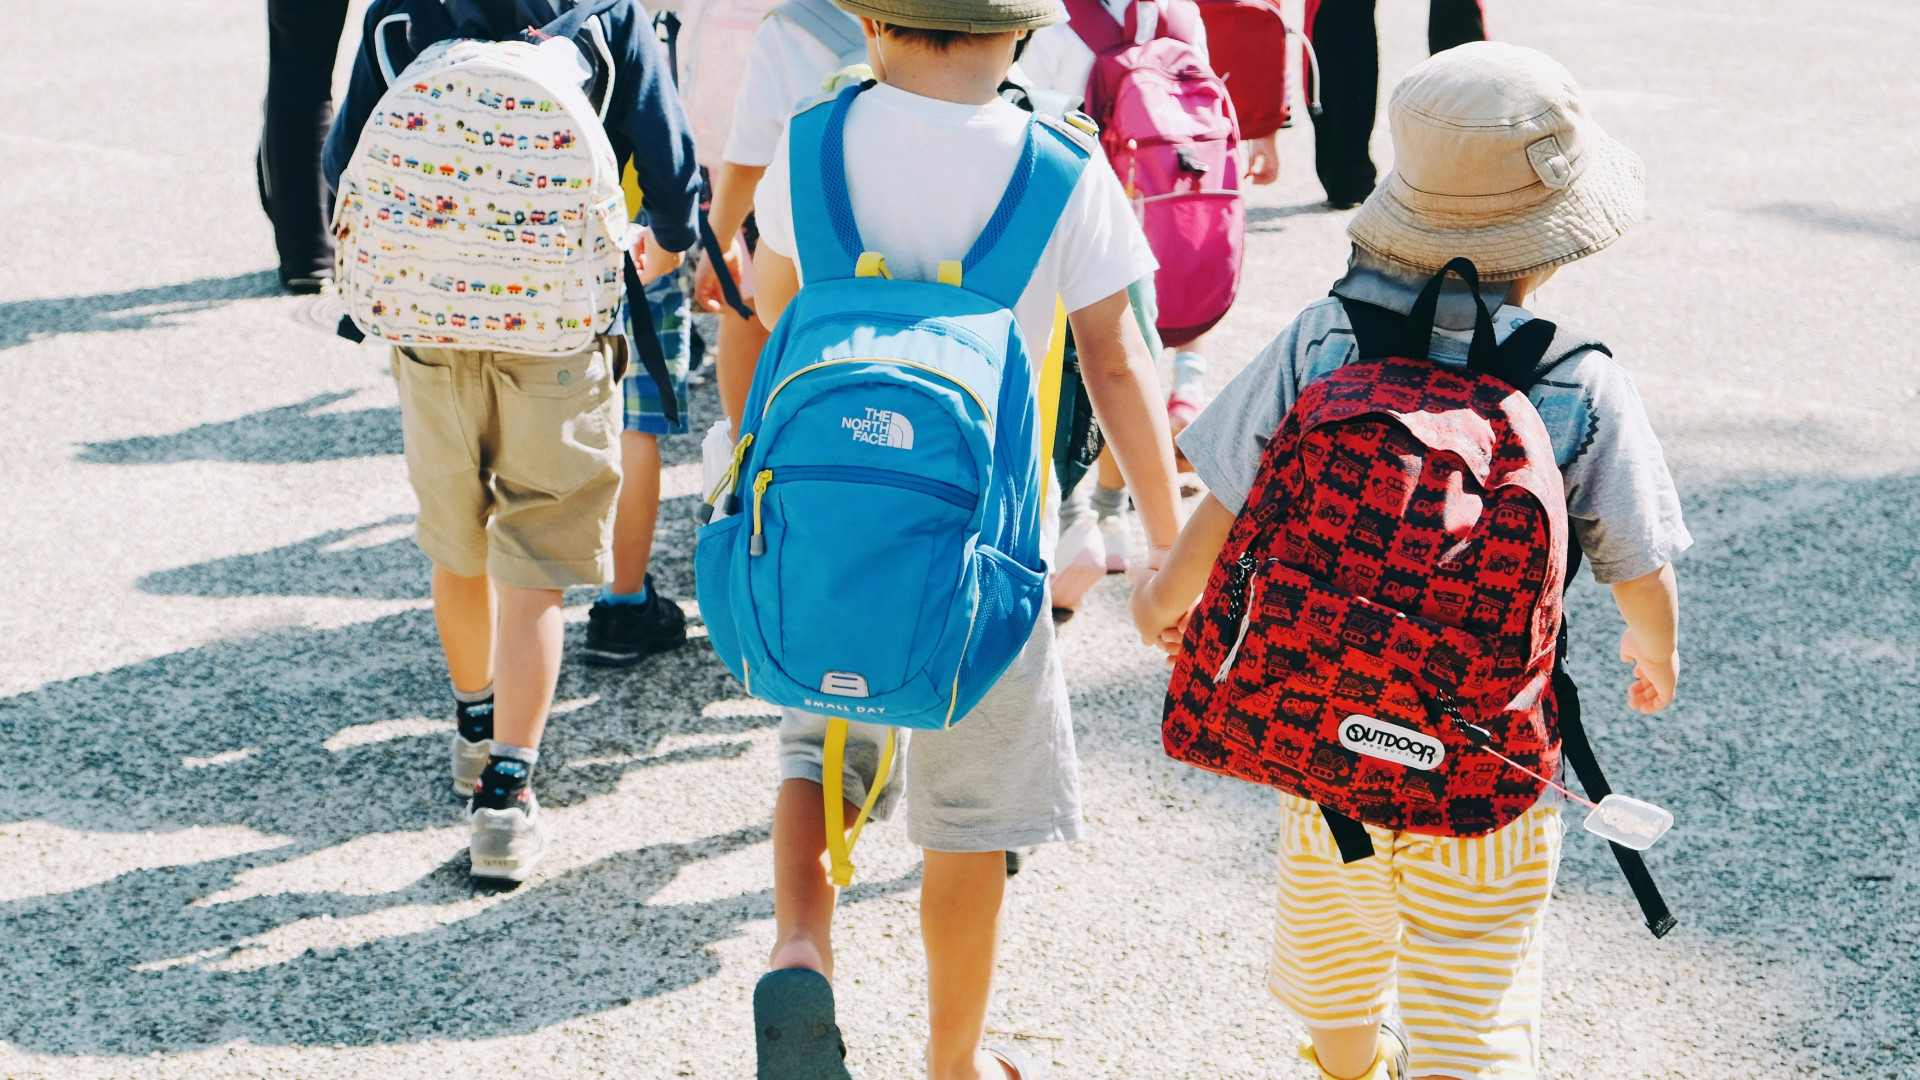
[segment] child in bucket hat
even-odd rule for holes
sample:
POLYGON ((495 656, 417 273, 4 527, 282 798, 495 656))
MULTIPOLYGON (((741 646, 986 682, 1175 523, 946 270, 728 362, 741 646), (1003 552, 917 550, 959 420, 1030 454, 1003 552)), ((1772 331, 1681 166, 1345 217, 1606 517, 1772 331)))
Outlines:
MULTIPOLYGON (((1180 529, 1173 451, 1152 359, 1130 311, 1127 289, 1157 266, 1124 191, 1089 133, 1050 117, 1031 115, 998 95, 1026 32, 1065 17, 1058 0, 835 0, 861 19, 874 81, 798 113, 780 140, 754 195, 761 240, 754 261, 757 317, 782 326, 757 363, 783 371, 780 349, 795 338, 782 316, 820 321, 801 287, 829 289, 828 295, 876 296, 884 277, 916 288, 895 295, 933 300, 923 282, 962 288, 1008 311, 1027 355, 1037 359, 1063 333, 1056 311, 1072 328, 1094 405, 1133 493, 1149 543, 1168 550, 1180 529), (869 291, 830 294, 847 281, 832 256, 865 251, 869 291), (959 262, 984 239, 986 251, 1020 230, 1018 257, 959 262), (1076 163, 1038 180, 1041 141, 1055 164, 1070 156, 1076 163), (1029 206, 1045 206, 1046 230, 1020 227, 1029 206), (845 212, 852 228, 831 232, 818 218, 845 212), (861 247, 831 254, 821 240, 850 238, 861 247)), ((851 821, 856 836, 866 805, 877 819, 903 804, 907 838, 921 849, 920 922, 927 957, 926 1072, 932 1080, 1042 1080, 1043 1065, 1012 1047, 982 1047, 998 947, 1009 850, 1080 838, 1082 827, 1074 733, 1059 650, 1045 602, 1036 606, 1030 636, 977 704, 945 726, 910 730, 826 715, 846 705, 817 700, 819 709, 784 708, 779 731, 780 780, 773 825, 776 940, 754 994, 757 1063, 760 1080, 846 1080, 845 1047, 834 1011, 832 918, 845 875, 828 875, 821 856, 831 848, 838 869, 847 870, 844 845, 829 832, 851 821), (825 799, 834 799, 843 821, 830 822, 825 799)), ((942 442, 931 413, 888 439, 888 453, 914 453, 891 467, 935 470, 956 444, 942 442)), ((995 467, 1026 452, 1039 457, 1045 438, 1016 434, 994 448, 995 467)), ((905 529, 900 520, 853 518, 832 526, 874 532, 905 529)), ((841 438, 842 420, 829 420, 831 435, 760 433, 766 439, 841 438)), ((856 607, 831 612, 833 619, 858 621, 856 607)), ((815 617, 783 606, 780 619, 815 617)), ((1003 394, 1034 392, 1010 381, 1003 394)))
MULTIPOLYGON (((1260 469, 1265 446, 1307 383, 1360 357, 1347 302, 1360 301, 1397 326, 1431 276, 1457 256, 1473 260, 1481 280, 1507 283, 1483 293, 1499 341, 1532 319, 1528 298, 1558 267, 1607 247, 1639 216, 1642 163, 1592 121, 1566 68, 1537 51, 1502 43, 1470 43, 1435 55, 1400 80, 1389 103, 1396 166, 1351 221, 1349 271, 1256 357, 1177 440, 1209 489, 1162 570, 1135 590, 1133 612, 1144 641, 1176 654, 1188 616, 1260 469)), ((1559 861, 1562 828, 1557 800, 1544 799, 1504 828, 1475 837, 1437 836, 1365 826, 1376 854, 1347 863, 1317 805, 1282 791, 1278 907, 1269 988, 1312 1035, 1302 1052, 1325 1079, 1527 1078, 1538 1072, 1545 910, 1559 861)), ((1567 349, 1528 394, 1547 429, 1563 483, 1571 532, 1599 582, 1610 585, 1626 625, 1619 657, 1634 666, 1626 703, 1654 713, 1671 701, 1677 676, 1677 594, 1671 560, 1691 544, 1664 457, 1631 381, 1606 349, 1561 328, 1578 346, 1567 349)), ((1444 363, 1465 363, 1474 323, 1474 293, 1450 279, 1440 304, 1430 356, 1444 363)))

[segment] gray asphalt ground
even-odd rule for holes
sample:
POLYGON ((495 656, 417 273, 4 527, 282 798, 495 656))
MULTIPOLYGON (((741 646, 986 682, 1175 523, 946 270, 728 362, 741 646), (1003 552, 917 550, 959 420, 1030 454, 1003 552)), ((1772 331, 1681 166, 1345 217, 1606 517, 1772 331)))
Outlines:
MULTIPOLYGON (((772 935, 767 828, 774 775, 771 721, 699 643, 625 674, 566 669, 540 769, 556 844, 539 877, 511 894, 474 891, 444 774, 447 705, 383 355, 316 331, 309 301, 277 295, 251 174, 266 43, 258 2, 0 3, 0 641, 0 1077, 746 1076, 751 1073, 750 990, 772 935)), ((1610 604, 1589 580, 1574 591, 1578 675, 1616 785, 1673 809, 1680 823, 1650 859, 1683 925, 1656 944, 1596 838, 1572 833, 1551 919, 1546 1075, 1560 1077, 1920 1079, 1920 772, 1912 742, 1920 711, 1920 376, 1912 302, 1920 292, 1920 8, 1912 4, 1491 0, 1495 35, 1546 49, 1577 73, 1595 115, 1648 162, 1647 219, 1612 251, 1563 272, 1539 297, 1541 312, 1600 332, 1638 383, 1678 478, 1697 546, 1681 560, 1686 668, 1678 702, 1654 719, 1627 712, 1610 604)), ((1053 1062, 1058 1077, 1298 1077, 1295 1028, 1262 989, 1274 877, 1272 795, 1166 762, 1157 745, 1163 670, 1128 632, 1118 578, 1063 632, 1092 827, 1087 841, 1042 849, 1014 884, 992 1027, 1053 1062)), ((839 926, 841 1015, 861 1077, 915 1076, 924 1023, 915 854, 896 827, 870 830, 839 926)), ((1221 382, 1339 272, 1345 216, 1319 207, 1305 122, 1283 134, 1284 180, 1254 195, 1246 284, 1213 349, 1221 382)), ((689 598, 694 441, 673 446, 657 574, 672 595, 689 598)), ((1421 57, 1425 5, 1380 0, 1386 84, 1421 57)), ((570 596, 575 645, 587 595, 570 596)))

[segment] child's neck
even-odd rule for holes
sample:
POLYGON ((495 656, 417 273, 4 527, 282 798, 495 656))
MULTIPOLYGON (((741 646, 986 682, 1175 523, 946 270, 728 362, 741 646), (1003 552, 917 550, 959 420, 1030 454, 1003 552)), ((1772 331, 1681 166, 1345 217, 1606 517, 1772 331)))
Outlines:
POLYGON ((969 105, 984 105, 996 99, 1011 58, 1011 46, 985 47, 986 43, 959 44, 943 52, 903 42, 883 36, 879 40, 879 59, 876 74, 880 81, 905 92, 928 98, 969 105))
POLYGON ((928 98, 970 105, 985 105, 998 96, 999 78, 979 78, 966 74, 937 69, 908 72, 889 71, 881 81, 905 92, 928 98))

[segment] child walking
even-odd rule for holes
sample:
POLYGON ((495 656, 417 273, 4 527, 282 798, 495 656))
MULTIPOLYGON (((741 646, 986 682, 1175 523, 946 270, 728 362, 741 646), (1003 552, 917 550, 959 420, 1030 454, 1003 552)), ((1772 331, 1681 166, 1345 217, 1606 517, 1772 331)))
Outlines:
MULTIPOLYGON (((1504 345, 1534 320, 1526 303, 1556 269, 1610 245, 1640 212, 1642 164, 1591 121, 1567 70, 1541 53, 1507 44, 1471 43, 1436 55, 1403 78, 1390 99, 1396 169, 1351 222, 1352 261, 1330 297, 1308 306, 1178 438, 1209 490, 1162 570, 1136 590, 1132 610, 1144 641, 1182 656, 1182 633, 1230 534, 1245 536, 1235 517, 1270 485, 1321 467, 1343 491, 1395 485, 1391 465, 1330 461, 1324 447, 1299 435, 1299 455, 1262 466, 1268 440, 1290 446, 1295 406, 1319 408, 1346 366, 1384 354, 1366 341, 1384 325, 1426 339, 1409 315, 1437 270, 1464 256, 1494 288, 1475 312, 1477 291, 1448 282, 1433 319, 1429 358, 1482 372, 1482 331, 1504 345)), ((1561 852, 1560 806, 1524 776, 1483 779, 1489 798, 1405 810, 1408 829, 1359 823, 1282 788, 1279 899, 1269 988, 1312 1036, 1304 1053, 1326 1079, 1531 1078, 1539 1070, 1544 914, 1561 852), (1487 832, 1504 798, 1512 820, 1487 832)), ((1633 668, 1627 704, 1650 714, 1672 701, 1679 668, 1674 558, 1690 545, 1671 478, 1635 387, 1609 353, 1561 328, 1553 342, 1577 342, 1557 359, 1550 346, 1528 396, 1549 440, 1561 483, 1534 485, 1564 499, 1571 566, 1583 552, 1599 582, 1609 584, 1627 627, 1618 652, 1633 668)), ((1486 574, 1530 581, 1553 600, 1534 610, 1557 615, 1560 568, 1548 545, 1517 553, 1447 549, 1429 580, 1410 543, 1381 547, 1425 510, 1418 501, 1399 521, 1364 509, 1311 527, 1348 529, 1332 548, 1304 539, 1295 561, 1311 580, 1244 601, 1248 619, 1312 594, 1278 621, 1288 633, 1346 602, 1318 581, 1332 575, 1376 597, 1441 596, 1443 610, 1466 579, 1466 613, 1443 627, 1511 616, 1486 574), (1342 570, 1355 551, 1392 551, 1368 572, 1342 570)), ((1433 790, 1439 739, 1370 717, 1339 719, 1342 741, 1301 766, 1330 785, 1362 771, 1364 738, 1399 739, 1404 791, 1433 790)), ((1262 642, 1255 633, 1228 652, 1208 685, 1296 687, 1320 654, 1262 642), (1250 672, 1235 660, 1257 652, 1265 664, 1250 672)), ((1337 698, 1377 693, 1386 663, 1343 667, 1317 698, 1304 689, 1263 714, 1271 732, 1337 698)), ((1562 726, 1572 724, 1573 706, 1536 675, 1531 698, 1493 707, 1493 717, 1542 716, 1547 755, 1557 695, 1562 726)), ((1376 603, 1373 617, 1348 620, 1339 639, 1361 650, 1398 631, 1376 603)), ((1536 652, 1511 654, 1511 670, 1553 671, 1551 626, 1535 632, 1536 652)), ((1401 364, 1403 379, 1429 378, 1425 364, 1401 364)), ((1484 755, 1471 759, 1491 774, 1500 767, 1484 755)), ((1527 525, 1525 511, 1494 527, 1527 525)), ((1260 508, 1292 522, 1271 500, 1260 508)))
MULTIPOLYGON (((473 875, 521 882, 533 873, 546 847, 545 831, 530 781, 561 663, 563 589, 605 583, 612 576, 612 509, 620 484, 620 379, 633 344, 625 333, 599 331, 584 350, 571 356, 525 355, 509 351, 407 345, 394 347, 390 365, 399 391, 409 478, 419 501, 417 544, 432 561, 434 614, 451 678, 457 727, 452 743, 454 787, 466 797, 473 875)), ((694 242, 698 186, 692 143, 649 17, 634 0, 595 0, 585 13, 599 25, 577 29, 582 75, 595 71, 587 52, 612 59, 611 82, 595 76, 581 90, 605 95, 604 127, 617 167, 630 159, 647 196, 652 235, 640 272, 650 277, 669 272, 694 242)), ((367 13, 349 92, 329 136, 323 162, 329 187, 336 190, 377 103, 388 88, 387 67, 447 39, 509 40, 566 21, 543 0, 376 0, 367 13)), ((424 113, 413 129, 446 142, 429 149, 478 170, 494 138, 447 116, 429 128, 424 113)), ((476 231, 516 219, 502 206, 483 224, 478 206, 459 216, 457 195, 430 209, 444 228, 472 217, 476 231)), ((561 320, 529 299, 527 309, 542 329, 561 320)), ((537 150, 557 151, 544 127, 537 150)), ((500 97, 481 92, 477 105, 490 108, 500 97)), ((448 163, 440 175, 468 176, 448 163)), ((539 169, 532 147, 523 160, 539 169)))
MULTIPOLYGON (((793 133, 810 114, 795 118, 770 161, 754 201, 761 237, 755 265, 758 316, 772 329, 810 272, 829 279, 807 254, 859 259, 864 273, 964 287, 961 254, 986 249, 1000 270, 998 242, 1028 248, 1018 211, 1003 233, 988 229, 998 206, 1020 204, 1015 166, 1031 166, 1034 139, 1058 140, 1045 153, 1077 156, 1077 172, 1023 289, 989 281, 989 264, 963 270, 988 297, 1017 288, 1007 303, 1029 356, 1043 355, 1059 303, 1075 332, 1088 391, 1136 497, 1150 545, 1162 555, 1179 530, 1171 446, 1153 365, 1129 310, 1127 286, 1155 269, 1151 254, 1115 177, 1090 139, 1064 125, 1046 126, 996 94, 1026 32, 1062 18, 1058 0, 839 0, 860 17, 877 84, 817 109, 845 108, 843 138, 813 140, 842 149, 846 198, 860 249, 828 252, 816 246, 827 223, 796 219, 796 206, 843 181, 824 172, 823 152, 790 153, 793 133)), ((1079 837, 1082 825, 1073 735, 1052 624, 1040 602, 1024 644, 975 706, 942 728, 894 732, 903 745, 880 783, 886 727, 850 722, 840 786, 848 821, 872 798, 884 818, 906 789, 909 837, 924 850, 921 913, 928 963, 929 1025, 926 1073, 935 1080, 1038 1079, 1040 1067, 1012 1049, 982 1049, 1006 878, 1006 850, 1079 837)), ((781 782, 774 817, 777 940, 755 1000, 761 1078, 845 1078, 844 1046, 833 1015, 831 922, 837 891, 821 861, 829 846, 823 780, 828 717, 789 707, 780 729, 781 782)), ((888 459, 922 477, 972 472, 946 421, 857 410, 822 427, 819 453, 938 454, 888 459)), ((863 676, 828 671, 820 695, 867 692, 863 676)), ((1040 439, 1030 429, 992 454, 1040 457, 1040 439)), ((1001 389, 1003 409, 1036 392, 1031 382, 1001 389)), ((739 512, 753 519, 758 544, 761 483, 739 512)), ((1039 507, 1005 507, 1032 525, 1039 507)), ((893 619, 897 613, 859 608, 860 616, 893 619)), ((898 321, 860 333, 894 334, 898 321)), ((887 530, 883 519, 863 522, 862 530, 887 530)), ((869 586, 850 576, 848 591, 869 586)))

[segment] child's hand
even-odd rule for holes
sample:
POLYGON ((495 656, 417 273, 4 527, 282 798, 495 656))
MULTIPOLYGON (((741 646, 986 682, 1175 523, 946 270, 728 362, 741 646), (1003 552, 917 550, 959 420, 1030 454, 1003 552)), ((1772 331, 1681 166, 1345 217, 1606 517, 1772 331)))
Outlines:
POLYGON ((654 280, 678 269, 682 261, 681 253, 668 251, 655 242, 650 227, 643 227, 634 245, 633 254, 642 284, 649 284, 654 280))
POLYGON ((1620 659, 1624 662, 1632 663, 1634 679, 1628 690, 1628 702, 1630 707, 1647 714, 1657 713, 1670 703, 1675 693, 1679 663, 1677 650, 1667 657, 1653 657, 1640 645, 1631 629, 1623 633, 1620 645, 1620 659))
MULTIPOLYGON (((724 294, 712 259, 703 259, 695 271, 694 301, 702 310, 713 313, 719 313, 724 307, 724 294)), ((737 283, 740 279, 740 264, 739 240, 737 236, 725 255, 725 264, 727 271, 737 283)))
POLYGON ((1260 138, 1248 140, 1244 143, 1247 149, 1247 165, 1246 178, 1255 185, 1270 185, 1276 182, 1280 173, 1280 159, 1277 151, 1276 136, 1271 133, 1260 138))
POLYGON ((1180 651, 1192 606, 1172 607, 1160 600, 1153 571, 1137 572, 1130 569, 1129 577, 1135 583, 1129 607, 1143 644, 1160 649, 1167 654, 1169 665, 1180 651))

